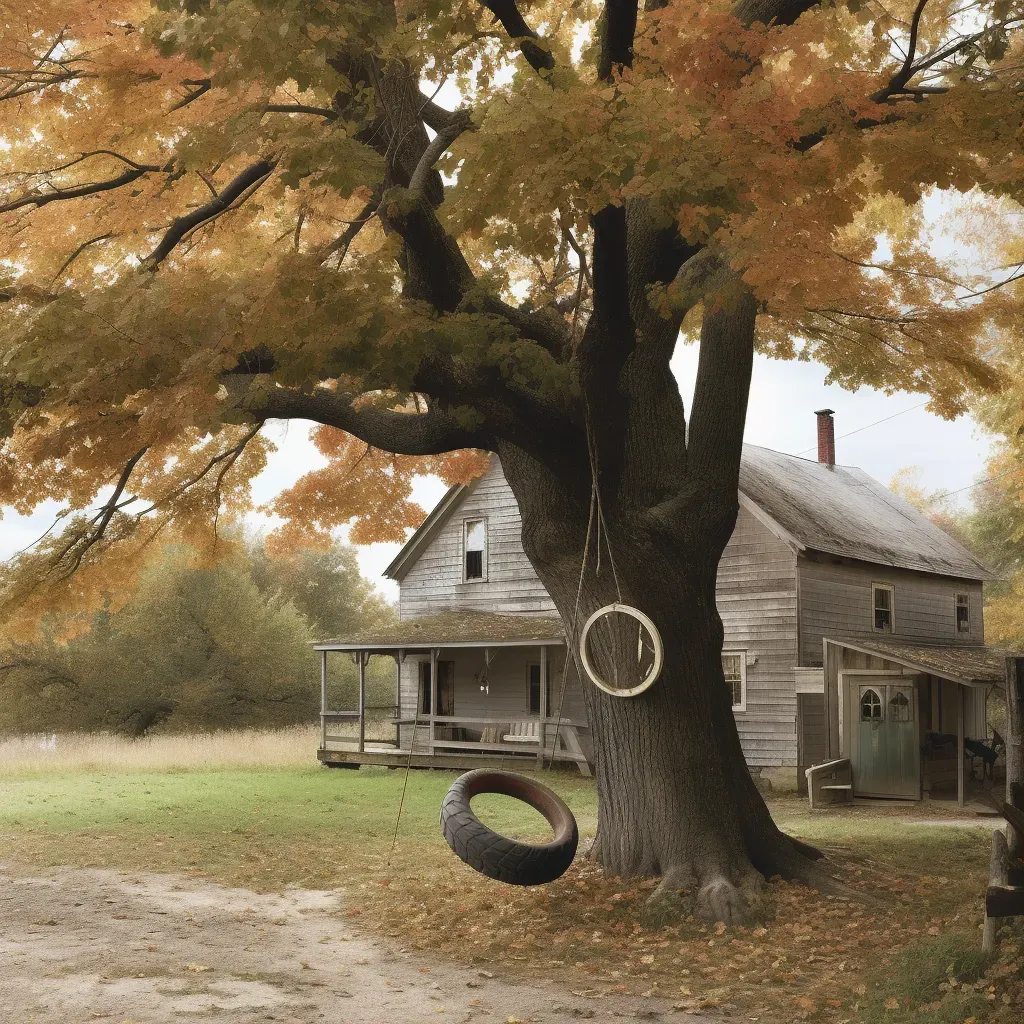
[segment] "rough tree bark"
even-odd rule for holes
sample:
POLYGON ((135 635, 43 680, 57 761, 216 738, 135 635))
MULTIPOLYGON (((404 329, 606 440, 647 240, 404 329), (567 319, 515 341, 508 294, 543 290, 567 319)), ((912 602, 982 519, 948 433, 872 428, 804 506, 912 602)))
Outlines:
MULTIPOLYGON (((608 433, 591 423, 604 520, 600 575, 593 526, 586 567, 584 560, 590 514, 591 462, 582 452, 575 471, 554 470, 513 446, 498 445, 502 466, 521 508, 525 551, 553 599, 574 643, 591 611, 620 599, 646 612, 657 625, 665 646, 665 665, 658 682, 637 698, 617 698, 583 682, 597 760, 600 836, 593 854, 608 872, 625 877, 661 875, 654 908, 671 912, 677 902, 708 920, 740 923, 758 916, 761 884, 776 875, 830 889, 832 882, 814 850, 784 835, 774 824, 745 764, 722 667, 723 628, 716 606, 716 569, 738 514, 737 479, 753 351, 754 301, 737 282, 731 282, 707 303, 694 423, 686 444, 682 405, 673 381, 633 373, 626 423, 618 425, 626 439, 615 459, 619 470, 606 471, 597 439, 608 433)), ((636 632, 623 624, 596 654, 607 665, 636 648, 636 632)))

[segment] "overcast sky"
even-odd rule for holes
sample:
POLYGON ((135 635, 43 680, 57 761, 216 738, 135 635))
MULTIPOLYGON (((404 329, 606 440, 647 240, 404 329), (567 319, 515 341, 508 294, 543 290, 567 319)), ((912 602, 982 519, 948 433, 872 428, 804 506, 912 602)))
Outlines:
MULTIPOLYGON (((759 357, 755 366, 746 434, 747 442, 790 453, 816 458, 815 410, 828 406, 836 411, 837 462, 858 466, 886 485, 897 470, 909 466, 921 466, 924 484, 930 489, 954 491, 971 485, 982 470, 990 442, 968 417, 949 423, 920 408, 924 396, 901 393, 890 397, 866 387, 853 394, 823 383, 827 371, 819 364, 774 361, 759 357), (899 413, 886 423, 876 422, 899 413)), ((269 427, 279 450, 256 483, 256 499, 265 501, 322 461, 309 440, 306 424, 294 423, 269 427)), ((0 525, 0 558, 5 558, 34 541, 50 525, 59 506, 49 503, 31 516, 19 517, 6 510, 0 525)), ((389 597, 397 597, 397 587, 380 576, 398 549, 398 545, 377 544, 359 548, 359 558, 364 574, 376 582, 389 597)), ((673 366, 688 407, 696 368, 696 346, 688 346, 678 351, 673 366)), ((438 479, 423 479, 417 484, 415 497, 428 511, 445 492, 438 479)), ((254 524, 268 523, 265 517, 252 516, 254 524)), ((970 490, 957 497, 969 502, 970 490)))

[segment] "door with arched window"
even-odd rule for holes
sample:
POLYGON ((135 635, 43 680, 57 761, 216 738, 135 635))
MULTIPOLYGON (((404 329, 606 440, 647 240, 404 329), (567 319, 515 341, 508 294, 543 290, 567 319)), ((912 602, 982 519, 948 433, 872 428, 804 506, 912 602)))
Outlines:
POLYGON ((917 734, 915 691, 912 681, 873 678, 860 685, 856 707, 857 720, 854 732, 855 738, 851 758, 854 777, 854 790, 857 795, 917 799, 920 795, 920 761, 917 734))

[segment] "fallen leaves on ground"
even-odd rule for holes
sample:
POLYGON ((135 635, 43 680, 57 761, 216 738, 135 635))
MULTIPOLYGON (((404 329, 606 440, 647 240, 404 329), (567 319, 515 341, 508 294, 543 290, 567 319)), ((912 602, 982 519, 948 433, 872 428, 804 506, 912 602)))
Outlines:
POLYGON ((937 845, 930 859, 894 844, 890 853, 832 852, 829 858, 851 895, 827 896, 776 879, 766 888, 767 921, 752 928, 702 924, 691 916, 671 927, 651 928, 643 924, 645 903, 656 881, 622 882, 582 858, 555 884, 534 888, 505 887, 483 878, 443 853, 424 862, 422 850, 403 878, 392 870, 390 887, 366 881, 352 898, 364 912, 359 920, 386 929, 400 927, 403 944, 418 950, 432 950, 455 959, 530 974, 540 970, 560 978, 576 997, 596 999, 613 994, 664 996, 678 1012, 829 1024, 882 1021, 962 1022, 968 1019, 1018 1024, 1024 1016, 1024 954, 1007 938, 1000 955, 964 981, 939 961, 949 950, 980 951, 981 896, 987 881, 987 843, 982 840, 966 848, 963 841, 937 845), (926 978, 915 957, 930 965, 935 978, 926 978))

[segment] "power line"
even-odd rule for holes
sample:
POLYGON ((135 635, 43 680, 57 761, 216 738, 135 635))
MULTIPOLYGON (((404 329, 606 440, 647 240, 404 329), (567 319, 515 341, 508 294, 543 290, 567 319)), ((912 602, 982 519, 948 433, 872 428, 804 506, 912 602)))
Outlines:
POLYGON ((994 476, 985 478, 976 482, 953 491, 937 492, 931 497, 939 499, 945 499, 968 490, 976 488, 1003 478, 1018 471, 1018 467, 1015 467, 994 476))
MULTIPOLYGON (((835 440, 841 440, 873 427, 889 421, 912 411, 922 408, 929 403, 926 401, 914 406, 893 414, 844 434, 838 436, 835 440)), ((816 445, 794 454, 798 456, 803 455, 816 450, 816 445)))

